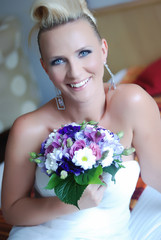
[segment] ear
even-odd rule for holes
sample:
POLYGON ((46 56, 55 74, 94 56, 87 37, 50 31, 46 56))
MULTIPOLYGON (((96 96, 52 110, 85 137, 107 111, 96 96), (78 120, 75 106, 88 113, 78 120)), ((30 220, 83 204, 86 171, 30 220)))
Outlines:
POLYGON ((103 58, 104 62, 106 62, 107 57, 108 53, 108 45, 106 40, 104 39, 102 39, 102 50, 103 56, 104 60, 103 58))
POLYGON ((43 68, 48 75, 48 73, 47 69, 42 58, 40 58, 40 61, 43 68))

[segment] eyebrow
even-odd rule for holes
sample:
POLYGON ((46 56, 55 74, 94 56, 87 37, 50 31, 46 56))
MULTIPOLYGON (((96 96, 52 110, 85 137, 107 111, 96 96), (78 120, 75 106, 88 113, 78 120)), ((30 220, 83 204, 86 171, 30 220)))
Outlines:
POLYGON ((54 56, 48 59, 51 60, 49 61, 54 60, 60 58, 64 58, 64 57, 60 55, 61 56, 54 56))
MULTIPOLYGON (((56 55, 58 56, 54 56, 50 58, 49 57, 49 61, 55 60, 61 58, 63 59, 66 58, 65 56, 61 55, 56 55)), ((77 53, 89 48, 93 48, 90 46, 86 46, 82 47, 76 50, 75 53, 77 53)))
POLYGON ((85 46, 83 47, 79 48, 81 49, 76 50, 76 54, 78 52, 82 52, 81 51, 89 48, 93 48, 90 46, 85 46))

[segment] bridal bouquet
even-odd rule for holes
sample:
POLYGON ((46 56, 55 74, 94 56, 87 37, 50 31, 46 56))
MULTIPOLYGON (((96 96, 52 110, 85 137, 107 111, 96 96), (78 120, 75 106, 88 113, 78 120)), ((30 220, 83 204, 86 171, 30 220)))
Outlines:
POLYGON ((36 162, 43 172, 49 176, 49 181, 46 187, 46 189, 54 190, 57 197, 62 201, 69 204, 72 204, 78 207, 78 201, 86 188, 90 184, 97 184, 104 185, 100 178, 103 172, 107 172, 111 174, 111 180, 115 182, 115 175, 118 170, 123 167, 122 162, 122 155, 127 155, 131 154, 136 150, 133 148, 125 149, 120 143, 120 138, 123 137, 123 131, 116 134, 97 125, 97 123, 92 121, 88 122, 84 121, 82 124, 70 123, 72 124, 65 125, 49 134, 48 138, 41 144, 41 149, 39 154, 32 152, 30 154, 30 161, 36 162))

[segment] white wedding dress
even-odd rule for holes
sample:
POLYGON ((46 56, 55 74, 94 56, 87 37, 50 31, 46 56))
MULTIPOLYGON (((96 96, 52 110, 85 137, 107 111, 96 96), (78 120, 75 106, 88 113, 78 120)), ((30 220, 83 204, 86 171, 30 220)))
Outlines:
MULTIPOLYGON (((37 226, 25 227, 15 227, 11 230, 9 240, 19 240, 21 239, 26 240, 30 239, 39 240, 49 240, 53 239, 58 240, 97 240, 101 239, 116 240, 132 240, 131 235, 129 228, 130 213, 129 209, 129 205, 131 197, 135 189, 137 181, 139 176, 140 170, 139 164, 135 161, 128 161, 123 163, 125 167, 120 169, 116 175, 116 183, 111 181, 111 175, 107 173, 104 173, 104 180, 108 186, 106 190, 103 198, 99 206, 85 210, 81 210, 75 213, 63 216, 45 223, 37 226)), ((44 188, 49 180, 47 175, 41 172, 41 170, 37 167, 36 174, 35 187, 39 194, 45 197, 54 195, 54 190, 45 190, 44 188)))

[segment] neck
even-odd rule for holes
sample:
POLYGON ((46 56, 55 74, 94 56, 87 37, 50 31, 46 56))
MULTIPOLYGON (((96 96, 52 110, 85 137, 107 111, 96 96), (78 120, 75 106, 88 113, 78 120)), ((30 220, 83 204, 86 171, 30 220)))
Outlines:
POLYGON ((69 121, 74 122, 80 123, 84 121, 89 121, 94 120, 92 121, 100 122, 104 115, 106 106, 105 92, 104 91, 98 96, 97 96, 87 101, 89 102, 74 102, 71 107, 71 100, 69 100, 69 104, 67 98, 65 102, 66 108, 66 114, 67 120, 69 117, 69 121))

